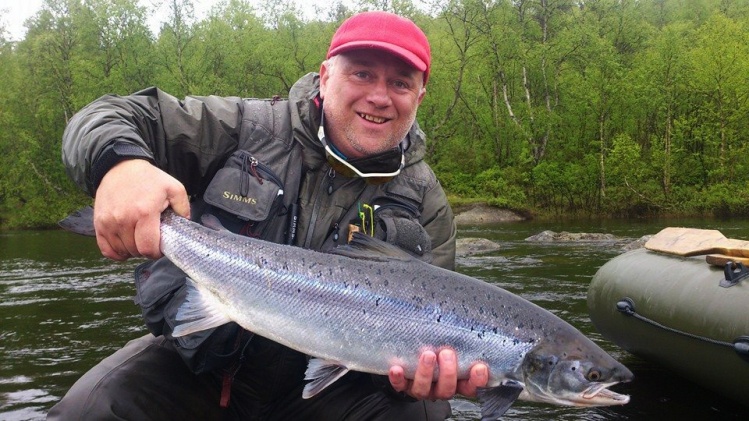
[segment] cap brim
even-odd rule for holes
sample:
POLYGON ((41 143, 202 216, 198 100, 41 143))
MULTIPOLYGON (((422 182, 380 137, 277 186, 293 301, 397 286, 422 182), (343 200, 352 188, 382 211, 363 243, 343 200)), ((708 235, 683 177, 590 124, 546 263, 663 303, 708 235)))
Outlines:
POLYGON ((367 49, 376 49, 390 53, 400 58, 418 70, 424 72, 426 71, 427 67, 426 63, 417 56, 404 48, 389 43, 374 41, 354 41, 339 46, 333 49, 328 52, 328 58, 349 51, 367 49))

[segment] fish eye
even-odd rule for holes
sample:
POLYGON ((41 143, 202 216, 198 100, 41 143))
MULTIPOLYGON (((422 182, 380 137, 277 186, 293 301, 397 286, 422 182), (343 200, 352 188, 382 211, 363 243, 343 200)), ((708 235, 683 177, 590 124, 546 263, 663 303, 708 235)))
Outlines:
POLYGON ((600 371, 593 369, 588 372, 587 376, 587 380, 596 382, 600 380, 601 380, 602 377, 600 371))

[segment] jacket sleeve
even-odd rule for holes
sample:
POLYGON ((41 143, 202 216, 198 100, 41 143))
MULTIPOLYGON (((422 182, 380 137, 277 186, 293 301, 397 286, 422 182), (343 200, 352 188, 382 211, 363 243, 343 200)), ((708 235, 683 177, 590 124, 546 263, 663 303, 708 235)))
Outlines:
POLYGON ((83 190, 93 196, 98 179, 117 161, 112 159, 102 160, 103 155, 112 149, 113 144, 119 144, 117 149, 122 157, 138 157, 147 159, 179 180, 184 184, 189 194, 201 193, 207 183, 229 154, 236 150, 242 118, 242 99, 234 97, 190 97, 180 100, 156 88, 149 88, 128 96, 105 95, 79 111, 70 121, 63 134, 62 157, 69 177, 83 190), (110 166, 97 174, 97 161, 102 166, 110 166))
POLYGON ((430 236, 432 243, 432 264, 451 270, 455 270, 456 242, 456 238, 457 230, 453 213, 441 184, 437 181, 426 193, 423 199, 420 222, 430 236))

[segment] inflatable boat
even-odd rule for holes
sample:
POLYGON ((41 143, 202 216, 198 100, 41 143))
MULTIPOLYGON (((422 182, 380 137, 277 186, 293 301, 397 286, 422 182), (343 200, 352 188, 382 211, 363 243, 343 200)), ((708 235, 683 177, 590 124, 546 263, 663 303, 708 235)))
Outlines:
POLYGON ((597 330, 607 339, 633 354, 666 367, 684 378, 749 406, 749 267, 749 242, 727 239, 713 230, 680 229, 668 228, 652 237, 645 247, 619 255, 602 266, 593 277, 588 291, 587 302, 590 317, 597 330))

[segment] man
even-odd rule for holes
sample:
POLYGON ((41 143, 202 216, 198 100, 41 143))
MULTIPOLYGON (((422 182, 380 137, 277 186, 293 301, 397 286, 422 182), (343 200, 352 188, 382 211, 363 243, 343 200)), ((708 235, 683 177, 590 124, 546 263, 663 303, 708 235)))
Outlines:
POLYGON ((307 357, 231 324, 183 338, 171 338, 176 309, 184 300, 184 274, 161 255, 159 248, 159 216, 168 206, 187 218, 210 212, 237 233, 324 251, 344 243, 350 230, 362 230, 399 246, 419 257, 446 268, 454 268, 455 228, 447 198, 424 160, 424 136, 414 119, 425 94, 432 58, 425 34, 410 20, 385 12, 366 12, 351 17, 337 30, 319 74, 307 74, 292 87, 288 100, 245 100, 237 98, 189 97, 181 102, 154 87, 126 97, 104 96, 77 113, 68 126, 63 139, 63 158, 72 179, 95 198, 94 217, 98 245, 103 255, 118 261, 140 256, 155 259, 136 269, 137 300, 152 335, 136 339, 86 373, 49 413, 49 419, 352 419, 413 420, 446 418, 451 413, 447 400, 457 393, 472 397, 489 379, 486 365, 474 364, 469 379, 457 380, 457 355, 451 349, 422 353, 414 379, 405 379, 402 367, 393 366, 387 377, 351 372, 312 399, 301 399, 307 357))

